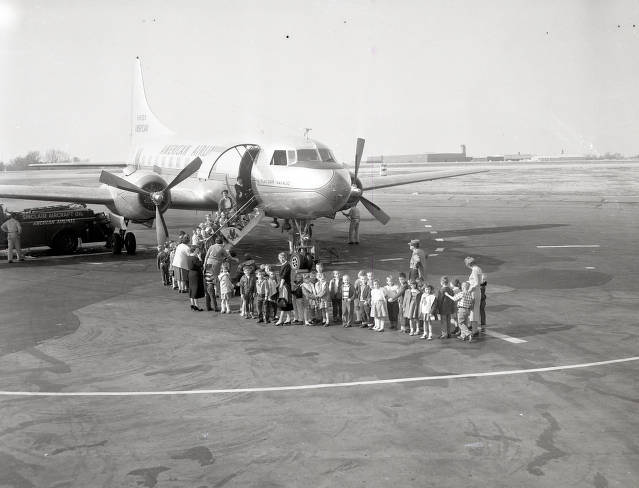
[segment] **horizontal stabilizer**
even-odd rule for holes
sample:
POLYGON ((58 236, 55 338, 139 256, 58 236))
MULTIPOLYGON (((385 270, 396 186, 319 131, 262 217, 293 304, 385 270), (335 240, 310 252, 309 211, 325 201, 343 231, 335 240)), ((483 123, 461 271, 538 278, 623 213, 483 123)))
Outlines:
MULTIPOLYGON (((413 173, 391 176, 372 176, 369 185, 363 182, 363 191, 397 186, 420 182, 437 180, 485 172, 489 170, 469 170, 463 171, 458 170, 454 171, 433 171, 429 172, 413 173)), ((360 179, 363 179, 360 175, 360 179)))

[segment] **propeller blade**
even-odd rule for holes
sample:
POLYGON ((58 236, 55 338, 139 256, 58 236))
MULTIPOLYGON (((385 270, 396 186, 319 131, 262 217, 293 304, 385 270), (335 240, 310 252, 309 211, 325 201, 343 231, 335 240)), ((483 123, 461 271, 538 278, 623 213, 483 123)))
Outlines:
POLYGON ((119 189, 136 193, 143 195, 151 195, 148 191, 142 189, 130 182, 113 174, 103 170, 100 175, 99 181, 109 186, 114 187, 119 189))
POLYGON ((160 210, 159 206, 156 206, 156 219, 155 217, 157 244, 159 246, 164 245, 168 238, 168 230, 162 213, 160 210))
POLYGON ((381 223, 385 225, 390 221, 390 217, 379 207, 375 204, 369 200, 363 197, 360 197, 359 201, 363 204, 368 211, 381 223))
POLYGON ((199 170, 202 163, 202 160, 198 157, 197 157, 181 170, 176 176, 168 185, 165 190, 169 190, 177 185, 186 179, 194 173, 199 170))
POLYGON ((365 142, 365 140, 361 138, 357 138, 357 142, 355 160, 355 177, 357 177, 362 156, 365 142))

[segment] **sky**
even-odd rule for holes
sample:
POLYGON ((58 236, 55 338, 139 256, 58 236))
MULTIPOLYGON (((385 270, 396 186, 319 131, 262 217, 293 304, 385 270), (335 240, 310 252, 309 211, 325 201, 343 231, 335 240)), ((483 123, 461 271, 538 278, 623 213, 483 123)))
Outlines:
POLYGON ((357 136, 367 139, 364 155, 456 152, 465 143, 471 156, 519 153, 539 154, 620 152, 627 155, 639 154, 639 1, 465 0, 218 1, 0 0, 0 162, 33 150, 56 148, 93 161, 123 160, 128 154, 131 77, 135 56, 141 57, 147 94, 152 110, 164 123, 186 138, 244 142, 248 134, 301 135, 310 126, 312 137, 332 147, 340 161, 353 161, 357 136))

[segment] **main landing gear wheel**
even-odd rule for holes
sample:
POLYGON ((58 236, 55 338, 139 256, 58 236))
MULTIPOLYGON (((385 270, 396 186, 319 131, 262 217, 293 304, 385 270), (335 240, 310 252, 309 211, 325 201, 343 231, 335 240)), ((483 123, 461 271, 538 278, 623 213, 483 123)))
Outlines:
POLYGON ((123 240, 119 233, 115 233, 117 234, 113 234, 112 245, 112 254, 114 255, 118 255, 122 253, 123 241, 123 240))
POLYGON ((301 268, 306 264, 305 261, 306 261, 303 255, 297 252, 295 252, 291 254, 290 260, 290 264, 292 269, 297 270, 301 268))
POLYGON ((136 239, 134 234, 130 232, 126 232, 124 239, 124 246, 127 252, 127 254, 131 255, 135 255, 136 251, 136 239))
POLYGON ((54 238, 52 242, 51 246, 56 252, 61 253, 72 253, 76 251, 78 246, 78 239, 72 231, 67 230, 58 233, 54 238))

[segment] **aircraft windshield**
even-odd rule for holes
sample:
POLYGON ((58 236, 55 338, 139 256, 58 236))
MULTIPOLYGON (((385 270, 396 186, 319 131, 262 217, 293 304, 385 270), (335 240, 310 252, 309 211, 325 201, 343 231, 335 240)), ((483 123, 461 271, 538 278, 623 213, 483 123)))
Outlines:
POLYGON ((323 162, 336 162, 334 157, 331 151, 327 148, 318 148, 318 151, 323 162))
POLYGON ((301 162, 316 161, 321 161, 320 157, 316 149, 297 149, 297 161, 301 162))

